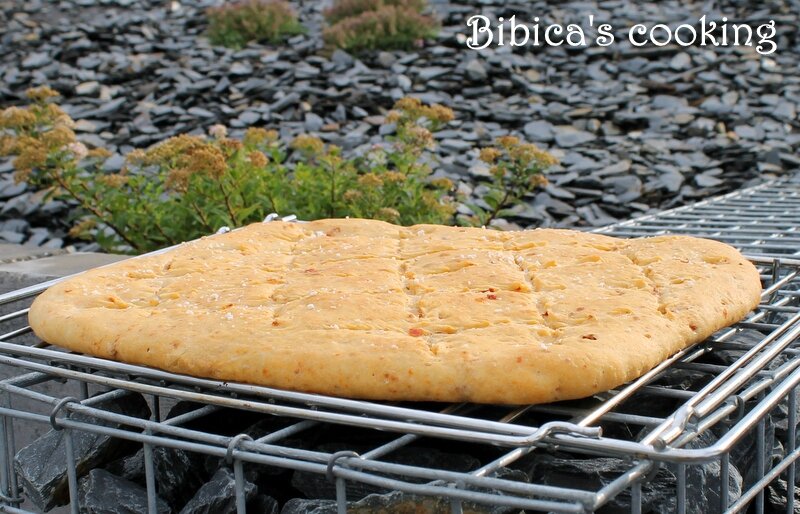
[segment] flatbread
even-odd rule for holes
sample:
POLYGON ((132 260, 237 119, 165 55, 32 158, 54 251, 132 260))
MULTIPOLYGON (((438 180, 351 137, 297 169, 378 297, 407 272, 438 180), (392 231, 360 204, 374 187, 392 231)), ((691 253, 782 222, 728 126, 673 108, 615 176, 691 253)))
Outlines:
POLYGON ((543 229, 513 232, 425 225, 402 227, 371 220, 337 219, 305 223, 265 222, 187 243, 163 254, 143 256, 96 269, 53 286, 36 299, 28 315, 34 331, 42 340, 82 353, 202 377, 354 398, 526 404, 584 397, 612 388, 639 376, 674 353, 741 319, 758 304, 761 289, 758 271, 732 247, 715 241, 677 236, 625 240, 574 231, 543 229))

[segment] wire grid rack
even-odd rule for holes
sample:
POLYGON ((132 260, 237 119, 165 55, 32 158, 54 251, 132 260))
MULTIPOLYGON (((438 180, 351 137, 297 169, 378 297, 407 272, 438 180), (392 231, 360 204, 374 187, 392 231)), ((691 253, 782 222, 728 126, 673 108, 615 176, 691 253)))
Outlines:
POLYGON ((707 505, 708 512, 765 512, 765 488, 779 479, 785 482, 786 512, 795 512, 795 485, 797 385, 800 381, 800 363, 795 346, 800 330, 800 181, 786 178, 700 203, 597 230, 611 235, 630 236, 681 233, 719 239, 742 249, 759 266, 764 286, 761 306, 742 322, 676 354, 640 378, 617 389, 585 400, 530 406, 501 406, 383 403, 351 400, 189 377, 62 351, 35 339, 26 324, 27 304, 51 282, 0 295, 0 306, 13 306, 13 312, 0 316, 0 363, 14 370, 13 376, 0 382, 0 512, 30 512, 14 464, 16 434, 25 425, 64 430, 70 512, 79 513, 78 474, 71 446, 75 432, 89 432, 130 440, 143 446, 148 508, 157 513, 157 490, 152 453, 156 447, 175 448, 225 459, 234 470, 237 513, 246 512, 244 463, 323 475, 335 485, 337 511, 348 511, 348 484, 359 483, 420 496, 443 498, 455 514, 484 505, 536 512, 595 512, 615 501, 634 514, 649 511, 648 486, 665 468, 673 475, 671 512, 692 512, 691 485, 693 469, 718 463, 721 477, 728 477, 737 450, 747 443, 755 456, 741 491, 727 479, 719 480, 714 505, 707 505), (578 460, 599 457, 616 458, 613 476, 593 484, 550 483, 545 475, 527 482, 506 478, 500 471, 554 452, 578 460), (393 457, 400 449, 441 444, 481 450, 481 465, 466 472, 398 462, 393 457), (246 433, 231 436, 192 428, 192 422, 224 409, 235 409, 286 421, 281 428, 255 439, 246 433), (334 425, 361 434, 378 434, 377 443, 359 452, 300 448, 289 441, 334 425), (151 404, 152 418, 141 419, 102 408, 104 400, 134 393, 143 394, 151 404), (178 400, 193 402, 196 408, 163 420, 162 406, 178 400), (770 416, 782 410, 788 417, 782 440, 771 426, 770 416), (42 413, 13 406, 22 400, 42 405, 42 413), (53 382, 66 385, 39 391, 36 386, 53 382), (688 386, 683 382, 687 374, 697 378, 688 386), (68 384, 80 392, 70 397, 68 384))

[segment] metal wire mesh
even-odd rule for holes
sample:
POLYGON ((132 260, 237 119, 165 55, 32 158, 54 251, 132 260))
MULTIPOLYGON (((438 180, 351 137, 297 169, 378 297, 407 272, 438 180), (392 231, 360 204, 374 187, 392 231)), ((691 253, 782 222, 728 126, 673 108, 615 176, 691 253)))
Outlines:
POLYGON ((795 343, 800 335, 800 263, 799 256, 800 183, 787 178, 712 200, 601 229, 602 233, 625 236, 683 233, 718 239, 741 248, 759 267, 764 285, 761 306, 743 322, 671 357, 642 377, 618 389, 584 400, 533 406, 498 406, 384 403, 348 400, 188 377, 61 351, 35 339, 25 323, 27 302, 50 284, 44 284, 0 295, 0 304, 18 307, 0 318, 0 364, 14 371, 12 377, 0 382, 0 512, 29 512, 13 461, 19 427, 33 425, 64 430, 71 512, 79 513, 78 474, 72 455, 71 438, 76 432, 91 432, 133 441, 143 446, 149 511, 157 513, 157 490, 152 453, 158 447, 176 448, 227 460, 236 478, 237 512, 245 512, 245 463, 323 475, 334 484, 338 511, 346 512, 349 486, 355 483, 447 500, 453 513, 478 504, 548 512, 591 512, 613 503, 635 513, 652 509, 647 487, 666 470, 673 477, 670 510, 681 513, 692 509, 692 472, 713 462, 721 471, 714 504, 707 511, 765 511, 765 491, 779 480, 784 484, 787 512, 794 512, 796 443, 796 389, 800 379, 800 364, 795 343), (540 476, 524 482, 503 473, 545 454, 565 456, 581 463, 598 456, 615 459, 612 472, 592 483, 554 483, 540 476), (248 413, 279 421, 278 427, 262 436, 220 433, 196 428, 192 423, 221 410, 248 413), (405 448, 441 446, 480 455, 480 464, 464 472, 400 461, 395 456, 405 448), (297 446, 295 440, 333 427, 352 431, 370 443, 355 452, 353 447, 335 450, 297 446), (153 416, 146 420, 104 408, 104 400, 139 393, 149 400, 153 416), (745 442, 756 457, 741 490, 732 491, 727 475, 734 457, 745 442), (162 410, 178 401, 192 402, 192 409, 164 420, 162 410), (785 429, 778 435, 769 423, 785 412, 785 429), (20 401, 40 403, 41 409, 14 407, 20 401), (42 390, 40 386, 54 382, 65 385, 42 390))

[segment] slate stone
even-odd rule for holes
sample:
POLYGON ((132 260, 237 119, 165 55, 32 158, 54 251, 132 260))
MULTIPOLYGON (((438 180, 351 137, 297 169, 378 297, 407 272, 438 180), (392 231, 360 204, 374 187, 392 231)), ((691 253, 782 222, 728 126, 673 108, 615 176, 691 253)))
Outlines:
POLYGON ((400 87, 403 91, 407 91, 411 90, 412 86, 412 81, 406 75, 400 74, 395 77, 398 87, 400 87))
POLYGON ((316 114, 310 112, 305 114, 305 118, 304 127, 306 131, 311 132, 317 132, 321 130, 324 124, 324 120, 316 114))
POLYGON ((484 64, 480 60, 476 59, 471 59, 465 67, 465 73, 468 79, 479 82, 486 80, 488 76, 488 72, 484 64))
MULTIPOLYGON (((62 505, 68 501, 68 492, 64 430, 51 430, 29 445, 19 450, 15 456, 14 465, 24 491, 29 500, 40 509, 46 511, 58 505, 62 505)), ((136 446, 131 442, 85 431, 73 431, 72 436, 73 440, 74 458, 79 478, 90 470, 108 463, 133 450, 136 446)), ((96 408, 139 418, 148 419, 150 415, 150 410, 142 395, 138 394, 129 394, 117 399, 99 401, 96 408)), ((122 426, 93 418, 77 413, 71 418, 86 423, 117 428, 127 428, 122 426)))
POLYGON ((40 68, 48 64, 53 61, 50 56, 45 52, 35 52, 30 54, 23 60, 21 64, 23 68, 40 68))
MULTIPOLYGON (((164 447, 155 447, 153 451, 153 460, 155 481, 158 485, 158 493, 171 507, 177 511, 187 502, 204 483, 201 460, 198 455, 189 453, 179 449, 164 447)), ((145 470, 143 449, 139 449, 136 453, 109 464, 106 469, 114 474, 141 485, 145 485, 145 470)))
POLYGON ((588 132, 575 129, 571 127, 556 127, 555 138, 555 144, 560 147, 565 148, 570 148, 588 143, 597 139, 597 136, 588 132))
MULTIPOLYGON (((686 499, 686 512, 701 512, 711 514, 721 513, 720 505, 721 477, 721 465, 715 460, 704 464, 686 466, 686 477, 687 490, 686 499)), ((736 465, 729 465, 728 480, 729 501, 734 502, 740 497, 743 491, 743 479, 736 465)), ((710 432, 704 432, 685 446, 689 449, 710 447, 718 439, 710 432)), ((660 512, 674 512, 676 508, 675 496, 671 496, 661 500, 655 511, 660 512)), ((673 474, 677 473, 677 466, 673 464, 667 464, 668 468, 673 474)))
MULTIPOLYGON (((104 470, 94 469, 80 481, 80 514, 141 514, 147 512, 148 508, 147 492, 145 488, 128 480, 116 476, 104 470)), ((172 511, 167 503, 159 497, 157 501, 157 514, 168 514, 172 511)))
MULTIPOLYGON (((573 455, 557 455, 541 454, 522 461, 517 465, 526 467, 533 483, 552 486, 583 489, 595 491, 607 485, 624 472, 630 469, 631 464, 621 459, 604 457, 588 459, 573 455)), ((656 507, 674 496, 676 479, 672 471, 661 468, 652 481, 644 483, 641 490, 642 512, 657 512, 656 507)), ((630 512, 631 496, 627 488, 604 505, 603 510, 610 512, 630 512)))
POLYGON ((554 130, 553 125, 545 121, 532 121, 525 124, 524 129, 525 136, 530 140, 536 142, 551 142, 554 138, 554 130))
POLYGON ((0 239, 4 240, 5 242, 17 244, 22 243, 25 239, 25 234, 14 231, 8 230, 2 230, 0 233, 0 239))
POLYGON ((691 65, 691 58, 688 53, 684 52, 678 52, 670 61, 670 67, 675 70, 683 70, 688 69, 691 65))
POLYGON ((108 172, 119 172, 122 168, 125 163, 125 157, 120 154, 116 153, 109 157, 103 162, 102 167, 103 171, 108 172))
MULTIPOLYGON (((235 478, 233 472, 226 468, 220 468, 208 482, 204 484, 181 510, 179 514, 236 514, 236 501, 235 478)), ((247 500, 252 500, 257 494, 256 486, 251 482, 244 480, 244 493, 247 500)))

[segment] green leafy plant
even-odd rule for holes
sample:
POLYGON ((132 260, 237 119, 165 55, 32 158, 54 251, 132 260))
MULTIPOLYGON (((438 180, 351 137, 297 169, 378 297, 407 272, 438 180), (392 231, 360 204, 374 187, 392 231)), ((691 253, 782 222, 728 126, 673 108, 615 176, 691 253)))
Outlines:
MULTIPOLYGON (((16 178, 46 191, 48 196, 74 204, 71 237, 95 240, 107 251, 141 253, 210 234, 222 226, 234 227, 261 220, 270 212, 297 214, 301 219, 350 216, 379 219, 405 225, 422 223, 455 224, 454 184, 446 178, 432 178, 432 150, 435 146, 434 132, 453 120, 453 111, 440 105, 425 105, 413 98, 402 98, 386 116, 386 122, 394 125, 394 134, 361 156, 346 159, 339 148, 310 135, 299 135, 287 146, 272 129, 249 128, 241 140, 228 137, 225 126, 212 126, 208 136, 179 135, 145 150, 135 150, 126 155, 126 164, 119 173, 103 173, 103 164, 111 153, 101 148, 90 150, 75 138, 72 121, 51 99, 58 94, 46 87, 28 91, 32 103, 26 107, 13 107, 0 111, 0 155, 15 155, 16 178)), ((487 224, 541 181, 541 173, 553 158, 532 145, 521 143, 515 138, 501 138, 498 148, 484 149, 480 157, 492 163, 494 180, 484 201, 492 210, 472 209, 476 213, 469 223, 487 224)))
POLYGON ((330 25, 324 30, 323 37, 326 43, 331 46, 355 52, 366 50, 385 49, 400 49, 411 48, 427 38, 434 37, 439 29, 435 18, 421 13, 426 6, 425 0, 415 0, 411 2, 402 2, 398 0, 380 0, 373 2, 366 0, 340 0, 325 13, 330 25))
POLYGON ((404 7, 415 12, 421 12, 427 8, 427 0, 336 0, 333 5, 324 11, 324 15, 329 24, 334 24, 344 19, 356 17, 366 12, 379 10, 386 6, 404 7))
POLYGON ((475 215, 467 220, 471 225, 487 226, 496 218, 509 214, 509 209, 520 202, 525 194, 539 186, 547 184, 544 174, 545 170, 557 162, 553 156, 532 144, 523 142, 515 136, 504 136, 497 139, 495 147, 483 148, 480 153, 480 160, 490 165, 491 179, 488 192, 482 196, 484 207, 474 204, 468 205, 475 215))
POLYGON ((241 48, 251 41, 264 41, 272 43, 278 43, 287 36, 299 34, 304 32, 303 26, 299 22, 294 11, 288 3, 282 0, 244 0, 209 9, 207 13, 209 20, 208 36, 212 44, 225 46, 233 48, 241 48))

